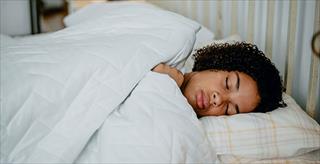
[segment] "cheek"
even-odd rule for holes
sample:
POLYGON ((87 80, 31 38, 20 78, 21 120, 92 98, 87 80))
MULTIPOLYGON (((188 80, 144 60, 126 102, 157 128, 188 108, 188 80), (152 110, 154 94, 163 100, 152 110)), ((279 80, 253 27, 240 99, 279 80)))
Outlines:
POLYGON ((211 107, 210 109, 211 115, 216 116, 224 115, 224 111, 222 107, 222 106, 215 108, 211 107))
POLYGON ((196 82, 192 81, 188 81, 190 82, 186 85, 184 92, 184 94, 188 96, 188 97, 192 97, 190 96, 195 95, 196 92, 199 88, 199 86, 196 82))
POLYGON ((217 78, 209 77, 211 78, 207 78, 200 82, 199 85, 201 85, 202 89, 206 90, 207 92, 215 90, 213 91, 222 91, 222 90, 224 87, 224 81, 222 80, 218 77, 217 78))
POLYGON ((219 116, 224 115, 224 110, 221 108, 216 108, 210 107, 209 109, 205 111, 200 111, 202 110, 197 111, 198 113, 198 115, 203 116, 219 116))
POLYGON ((191 93, 187 91, 188 92, 185 92, 183 93, 187 100, 188 100, 189 104, 191 104, 193 107, 193 101, 194 101, 192 97, 192 94, 191 93))
POLYGON ((196 94, 199 89, 203 89, 199 84, 194 81, 190 81, 187 85, 183 91, 183 94, 186 98, 188 102, 193 108, 195 110, 197 109, 196 100, 196 94))
POLYGON ((259 95, 255 95, 257 96, 254 96, 254 98, 252 98, 251 110, 247 111, 249 112, 252 112, 258 105, 260 101, 260 99, 259 95))
POLYGON ((189 104, 194 108, 195 108, 195 101, 193 97, 193 95, 194 95, 191 87, 187 86, 186 87, 183 91, 183 94, 186 98, 189 104))

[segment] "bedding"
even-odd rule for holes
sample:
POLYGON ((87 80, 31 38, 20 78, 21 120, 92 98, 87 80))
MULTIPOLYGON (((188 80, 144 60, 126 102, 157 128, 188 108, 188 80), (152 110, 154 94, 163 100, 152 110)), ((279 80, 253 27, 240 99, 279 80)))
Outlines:
POLYGON ((99 162, 108 163, 118 163, 120 158, 122 163, 213 163, 215 160, 215 152, 210 149, 210 144, 206 138, 202 124, 197 118, 195 113, 183 95, 175 82, 167 75, 151 72, 149 72, 139 83, 124 103, 108 118, 94 138, 92 144, 87 146, 76 163, 95 163, 99 162), (93 160, 98 158, 100 156, 100 161, 93 160))
POLYGON ((137 12, 123 13, 118 10, 97 19, 80 23, 57 32, 37 37, 14 39, 7 37, 2 37, 6 43, 1 45, 1 162, 28 163, 68 163, 85 161, 94 156, 94 162, 120 162, 124 161, 153 162, 198 162, 209 163, 215 161, 215 155, 210 146, 203 129, 183 97, 168 93, 160 92, 169 101, 157 106, 157 111, 148 108, 156 106, 151 102, 156 98, 148 95, 149 91, 139 92, 140 80, 143 85, 151 85, 150 87, 162 87, 151 80, 150 84, 141 79, 147 78, 151 68, 162 61, 175 66, 185 60, 192 50, 195 40, 195 34, 201 26, 195 24, 191 25, 180 21, 179 15, 174 15, 166 11, 139 8, 137 12), (95 141, 98 142, 95 153, 88 153, 95 141), (175 100, 184 102, 180 105, 170 100, 169 96, 176 96, 175 100), (150 101, 143 104, 136 103, 137 99, 150 101), (131 92, 134 88, 138 89, 137 94, 131 92), (128 152, 123 154, 115 154, 115 152, 128 152), (148 123, 139 122, 140 118, 148 123))
MULTIPOLYGON (((128 13, 132 12, 132 8, 138 9, 141 8, 149 8, 155 10, 162 10, 162 9, 156 6, 146 2, 140 1, 121 1, 119 2, 98 3, 94 3, 86 6, 72 14, 65 17, 63 21, 66 26, 71 26, 91 20, 96 19, 104 15, 108 15, 110 12, 118 10, 128 13)), ((215 36, 214 35, 209 29, 201 25, 201 27, 196 34, 196 39, 194 47, 194 50, 203 46, 203 44, 207 43, 213 40, 215 36)), ((179 21, 181 21, 192 26, 196 25, 195 26, 199 25, 198 23, 193 20, 190 19, 182 16, 179 16, 179 21)))
MULTIPOLYGON (((94 3, 86 6, 72 14, 65 17, 63 21, 64 21, 64 23, 67 27, 72 26, 96 19, 98 19, 103 16, 105 15, 109 15, 117 16, 112 14, 116 13, 120 13, 124 14, 123 16, 127 15, 125 14, 133 15, 137 13, 144 12, 145 14, 149 14, 145 11, 151 12, 154 14, 161 10, 161 12, 167 12, 165 13, 171 16, 166 18, 171 19, 173 19, 182 23, 195 29, 197 33, 200 29, 199 24, 196 22, 181 15, 176 14, 172 12, 165 11, 158 7, 149 3, 136 1, 124 1, 122 2, 118 2, 98 3, 94 3)), ((130 19, 127 20, 130 21, 130 19)))
MULTIPOLYGON (((156 6, 146 2, 142 1, 121 1, 119 2, 97 3, 90 4, 84 7, 72 14, 65 17, 63 21, 66 27, 68 27, 94 20, 102 17, 105 15, 113 16, 117 16, 117 13, 128 13, 133 14, 138 13, 142 11, 146 14, 146 10, 149 12, 157 12, 158 10, 162 10, 162 12, 166 12, 160 8, 156 6)), ((172 18, 186 25, 196 29, 196 38, 195 43, 193 49, 198 48, 205 43, 209 42, 214 38, 214 34, 210 30, 191 19, 185 17, 171 12, 167 12, 172 18)), ((173 64, 169 62, 168 64, 177 68, 182 72, 186 72, 185 68, 185 60, 179 60, 183 62, 173 64)), ((130 18, 128 18, 127 21, 130 22, 130 18)), ((121 17, 125 20, 126 18, 121 17)))
POLYGON ((278 110, 265 114, 242 114, 234 116, 205 117, 199 120, 179 90, 175 82, 166 75, 150 72, 151 68, 161 61, 181 69, 189 70, 193 59, 187 56, 195 49, 212 42, 213 34, 194 21, 147 4, 138 3, 130 8, 131 2, 113 2, 111 6, 105 5, 85 8, 68 17, 65 21, 68 27, 64 30, 48 34, 17 38, 0 35, 1 45, 1 163, 15 162, 20 163, 121 163, 245 163, 319 163, 319 125, 302 111, 292 98, 286 95, 287 108, 278 110), (183 65, 186 59, 189 64, 183 65))
MULTIPOLYGON (((68 16, 63 20, 65 25, 69 27, 69 26, 73 26, 88 21, 102 17, 103 15, 107 15, 112 14, 112 12, 121 10, 121 12, 126 13, 131 13, 133 9, 136 10, 143 9, 147 8, 151 10, 163 10, 156 6, 146 2, 140 1, 121 1, 119 2, 97 3, 90 4, 84 7, 80 10, 76 11, 75 13, 68 16)), ((215 36, 214 33, 204 26, 200 24, 200 29, 197 29, 196 34, 196 38, 192 53, 193 51, 194 53, 196 49, 200 48, 209 43, 211 43, 215 36)), ((182 72, 190 72, 193 65, 193 61, 190 54, 187 61, 182 63, 174 65, 182 72)), ((199 26, 198 23, 188 18, 181 16, 176 16, 176 14, 170 13, 174 16, 181 22, 193 27, 199 26)), ((233 38, 226 38, 229 39, 235 39, 233 38)))
POLYGON ((85 6, 71 14, 66 16, 63 21, 65 25, 67 27, 71 26, 88 21, 99 18, 102 16, 106 15, 111 11, 115 11, 119 9, 122 10, 127 10, 127 12, 130 12, 130 9, 135 8, 135 9, 140 8, 144 9, 146 8, 150 8, 155 10, 159 10, 161 9, 157 7, 148 3, 136 1, 121 1, 117 2, 99 3, 93 3, 85 6))
POLYGON ((231 155, 227 155, 219 156, 219 157, 216 163, 223 163, 242 164, 282 164, 286 163, 295 164, 318 164, 319 162, 320 150, 316 150, 318 151, 313 151, 302 155, 290 157, 291 158, 278 158, 262 159, 248 158, 241 156, 231 155))
MULTIPOLYGON (((256 113, 240 114, 232 116, 206 117, 200 118, 203 124, 211 144, 216 151, 219 158, 231 156, 236 156, 244 158, 259 160, 268 159, 283 159, 291 157, 300 156, 310 152, 320 150, 320 128, 319 124, 304 112, 289 95, 284 94, 284 100, 288 106, 284 108, 280 108, 268 113, 256 113)), ((320 157, 318 155, 316 161, 320 161, 320 157)))

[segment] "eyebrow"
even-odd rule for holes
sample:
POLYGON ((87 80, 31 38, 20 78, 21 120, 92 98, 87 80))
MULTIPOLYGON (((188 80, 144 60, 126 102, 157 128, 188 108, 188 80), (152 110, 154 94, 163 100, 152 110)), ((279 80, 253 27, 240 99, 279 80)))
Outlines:
MULTIPOLYGON (((239 75, 238 72, 236 72, 237 80, 236 86, 237 90, 238 91, 239 91, 240 81, 239 75)), ((241 113, 239 111, 239 107, 236 103, 235 107, 237 115, 238 114, 241 113)))

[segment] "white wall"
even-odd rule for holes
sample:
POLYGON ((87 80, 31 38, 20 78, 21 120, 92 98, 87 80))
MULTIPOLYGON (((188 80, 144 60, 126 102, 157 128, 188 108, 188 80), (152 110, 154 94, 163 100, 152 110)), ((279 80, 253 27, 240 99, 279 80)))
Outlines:
POLYGON ((310 66, 312 54, 311 49, 311 43, 310 41, 312 37, 313 33, 314 10, 315 2, 313 1, 298 1, 298 8, 297 12, 298 12, 296 31, 296 35, 295 58, 295 71, 294 69, 295 74, 293 82, 293 97, 296 97, 297 102, 302 106, 305 106, 307 101, 309 78, 310 66))
POLYGON ((13 35, 24 35, 31 34, 31 28, 30 11, 29 0, 0 0, 0 32, 4 34, 13 35))

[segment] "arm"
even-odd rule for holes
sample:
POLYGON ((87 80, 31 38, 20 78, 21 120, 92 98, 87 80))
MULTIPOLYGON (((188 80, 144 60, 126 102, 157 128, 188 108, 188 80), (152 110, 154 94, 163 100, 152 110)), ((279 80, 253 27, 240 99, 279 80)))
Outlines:
POLYGON ((160 73, 169 75, 172 79, 174 79, 179 87, 181 87, 182 84, 184 80, 184 77, 182 73, 177 69, 173 67, 171 67, 162 63, 159 64, 152 69, 152 71, 160 73))

